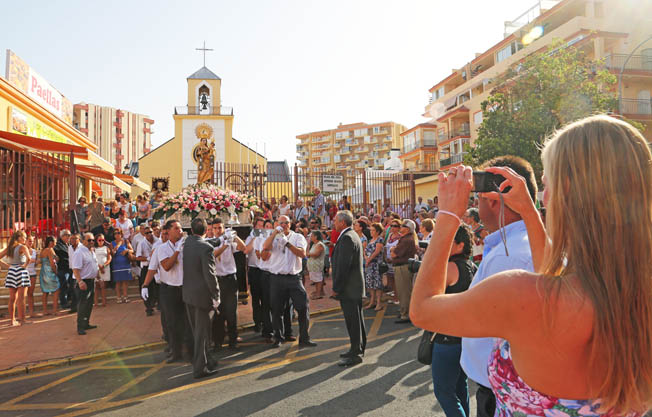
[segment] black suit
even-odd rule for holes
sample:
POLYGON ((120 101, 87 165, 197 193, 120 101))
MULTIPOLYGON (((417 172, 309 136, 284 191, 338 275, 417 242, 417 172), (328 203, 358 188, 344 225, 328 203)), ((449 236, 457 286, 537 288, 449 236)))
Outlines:
POLYGON ((220 301, 220 291, 215 271, 215 262, 212 246, 199 236, 190 235, 186 239, 183 250, 183 298, 192 328, 194 341, 193 364, 193 374, 197 376, 215 367, 216 363, 209 358, 209 348, 211 337, 211 321, 215 312, 213 305, 215 300, 220 301))
POLYGON ((340 302, 350 339, 352 354, 363 354, 366 347, 366 333, 362 308, 362 299, 364 292, 363 253, 362 245, 359 237, 355 231, 350 228, 340 235, 333 252, 332 261, 333 291, 337 294, 337 298, 340 302))

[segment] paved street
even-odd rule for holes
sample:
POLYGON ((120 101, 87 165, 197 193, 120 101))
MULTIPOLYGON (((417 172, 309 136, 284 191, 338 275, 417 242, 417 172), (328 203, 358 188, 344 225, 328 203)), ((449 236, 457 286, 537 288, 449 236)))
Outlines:
POLYGON ((420 332, 414 327, 395 323, 397 308, 391 305, 389 310, 367 314, 368 348, 363 364, 346 370, 337 366, 338 354, 349 347, 341 312, 315 317, 311 322, 311 336, 320 345, 316 348, 298 348, 297 343, 285 344, 279 349, 272 349, 253 333, 242 333, 244 341, 239 351, 223 350, 215 354, 220 364, 220 372, 211 379, 193 380, 189 364, 165 364, 163 351, 147 351, 71 367, 57 368, 18 377, 0 379, 0 414, 15 416, 49 416, 102 415, 118 416, 155 415, 173 416, 202 415, 208 416, 283 415, 321 416, 398 415, 408 412, 410 416, 443 415, 433 396, 430 368, 421 365, 414 359, 420 332))

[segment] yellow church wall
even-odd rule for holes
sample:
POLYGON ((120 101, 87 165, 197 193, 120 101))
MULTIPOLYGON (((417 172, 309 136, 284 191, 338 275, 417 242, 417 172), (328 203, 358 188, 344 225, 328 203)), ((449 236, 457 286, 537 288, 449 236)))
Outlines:
POLYGON ((276 198, 277 201, 284 195, 288 197, 288 199, 292 199, 293 186, 292 182, 267 182, 266 185, 265 195, 267 199, 276 198))
POLYGON ((438 191, 438 180, 436 175, 431 175, 433 176, 429 176, 415 180, 415 191, 416 197, 423 197, 424 202, 432 198, 437 195, 438 191))
POLYGON ((221 84, 221 80, 208 80, 192 79, 188 79, 188 106, 197 106, 197 97, 196 92, 199 85, 203 84, 207 84, 211 87, 212 101, 212 106, 220 106, 221 104, 220 98, 221 84))
POLYGON ((152 185, 152 178, 157 177, 170 177, 169 187, 169 191, 174 193, 180 191, 182 187, 182 164, 180 156, 181 154, 181 145, 180 135, 176 137, 160 146, 139 159, 139 179, 150 186, 152 185))

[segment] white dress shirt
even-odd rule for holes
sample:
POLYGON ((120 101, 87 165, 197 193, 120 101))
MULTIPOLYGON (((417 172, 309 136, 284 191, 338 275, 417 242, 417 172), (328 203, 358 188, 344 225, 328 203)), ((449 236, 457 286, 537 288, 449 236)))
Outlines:
POLYGON ((158 257, 158 253, 157 249, 164 243, 159 238, 153 245, 151 254, 149 260, 149 270, 155 270, 156 272, 154 276, 155 283, 160 283, 160 276, 158 271, 160 264, 158 257))
POLYGON ((233 253, 237 252, 237 243, 235 242, 230 243, 225 241, 215 249, 220 249, 223 245, 227 245, 227 247, 220 255, 215 257, 215 271, 217 276, 225 276, 235 274, 237 270, 233 253))
POLYGON ((140 242, 136 251, 136 257, 145 257, 148 259, 145 261, 140 262, 141 267, 148 267, 149 263, 149 259, 151 255, 155 241, 151 243, 146 239, 145 239, 140 242))
POLYGON ((302 259, 294 254, 291 250, 286 247, 286 241, 298 248, 307 249, 307 242, 303 235, 290 231, 288 235, 279 234, 273 241, 272 250, 269 262, 270 273, 280 275, 298 275, 302 269, 302 259), (284 236, 280 239, 278 236, 284 236))
MULTIPOLYGON (((250 267, 254 267, 258 268, 258 261, 257 257, 255 253, 255 247, 252 243, 252 247, 254 250, 247 255, 247 265, 250 267)), ((245 242, 245 246, 248 246, 253 240, 254 242, 256 238, 257 237, 252 234, 250 234, 247 238, 245 242)))
POLYGON ((183 255, 182 250, 183 240, 178 241, 176 245, 170 240, 169 240, 158 247, 156 251, 157 255, 158 271, 161 282, 170 286, 182 286, 183 282, 183 255), (175 251, 179 251, 177 261, 168 272, 166 271, 161 264, 162 261, 173 256, 175 251))
POLYGON ((70 263, 71 269, 79 269, 81 279, 93 279, 97 277, 99 269, 96 257, 94 255, 86 246, 80 244, 74 253, 70 263))
POLYGON ((253 246, 254 250, 253 256, 256 257, 257 261, 258 268, 265 271, 270 272, 270 263, 269 265, 270 258, 266 261, 256 256, 255 251, 262 253, 263 251, 263 246, 266 238, 262 236, 259 236, 255 238, 253 246))

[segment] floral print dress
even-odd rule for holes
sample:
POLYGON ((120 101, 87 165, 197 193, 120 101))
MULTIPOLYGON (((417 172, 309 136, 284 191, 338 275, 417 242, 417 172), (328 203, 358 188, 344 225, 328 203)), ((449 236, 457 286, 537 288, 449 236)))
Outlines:
MULTIPOLYGON (((488 367, 489 381, 496 397, 496 412, 495 416, 506 417, 544 416, 549 417, 596 417, 610 414, 602 414, 598 411, 600 404, 598 400, 572 400, 562 399, 538 392, 526 384, 518 374, 513 365, 509 341, 497 339, 488 367)), ((633 417, 639 414, 631 413, 626 417, 633 417)))
MULTIPOLYGON (((382 282, 381 275, 379 271, 379 266, 383 256, 382 251, 374 257, 364 269, 365 279, 365 284, 367 289, 382 289, 382 282)), ((375 239, 370 241, 365 248, 365 254, 367 257, 371 256, 376 249, 377 243, 383 244, 383 240, 380 236, 375 239)))

